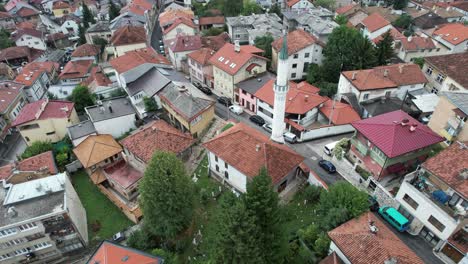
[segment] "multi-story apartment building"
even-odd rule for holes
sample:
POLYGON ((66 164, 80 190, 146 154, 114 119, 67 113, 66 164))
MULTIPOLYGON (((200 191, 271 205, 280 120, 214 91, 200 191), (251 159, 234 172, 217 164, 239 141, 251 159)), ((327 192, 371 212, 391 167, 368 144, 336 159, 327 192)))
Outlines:
POLYGON ((248 16, 226 17, 226 23, 228 28, 228 32, 233 42, 238 42, 241 44, 254 44, 251 41, 250 32, 248 31, 258 28, 263 28, 263 35, 268 32, 272 34, 274 38, 280 37, 274 32, 281 34, 281 30, 273 30, 276 29, 281 29, 282 27, 281 19, 274 13, 268 13, 264 14, 255 14, 248 16), (268 27, 264 27, 265 24, 268 27))
POLYGON ((86 213, 66 173, 56 175, 16 184, 8 184, 3 181, 0 187, 0 197, 3 202, 0 208, 1 217, 0 222, 0 262, 5 264, 22 263, 50 263, 57 260, 66 261, 68 255, 88 245, 88 235, 86 213))
POLYGON ((447 54, 465 53, 468 48, 468 26, 460 23, 448 23, 439 26, 435 31, 422 32, 426 35, 431 37, 435 40, 436 44, 436 48, 439 49, 447 54))
POLYGON ((210 48, 202 48, 192 52, 187 55, 188 59, 188 63, 190 75, 192 83, 198 83, 206 86, 212 88, 214 87, 213 78, 213 69, 212 65, 208 62, 211 57, 216 52, 210 48))
POLYGON ((468 70, 468 53, 464 53, 427 57, 425 59, 425 63, 422 69, 429 82, 426 88, 429 91, 436 94, 442 91, 466 91, 468 88, 468 78, 466 74, 468 70))
POLYGON ((24 87, 23 85, 18 83, 7 81, 2 81, 0 84, 0 96, 4 101, 0 102, 0 143, 4 140, 7 135, 11 133, 9 124, 13 122, 19 114, 21 110, 27 102, 26 98, 23 91, 24 87))

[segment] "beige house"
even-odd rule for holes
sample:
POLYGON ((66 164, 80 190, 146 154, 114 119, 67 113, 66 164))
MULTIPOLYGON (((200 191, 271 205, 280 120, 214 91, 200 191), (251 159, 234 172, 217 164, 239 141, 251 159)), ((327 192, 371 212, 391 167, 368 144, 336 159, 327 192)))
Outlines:
POLYGON ((79 123, 79 119, 74 108, 74 102, 43 99, 26 105, 23 108, 18 116, 12 124, 13 127, 17 127, 21 135, 29 146, 35 141, 46 141, 57 142, 63 139, 67 134, 67 127, 79 123))
POLYGON ((429 57, 425 58, 425 63, 423 67, 423 71, 429 81, 428 85, 425 86, 427 90, 433 93, 437 93, 445 91, 466 91, 468 88, 468 80, 467 76, 468 66, 468 53, 463 53, 429 57))
POLYGON ((267 70, 267 59, 261 56, 262 50, 250 45, 240 46, 238 43, 234 44, 227 43, 211 57, 209 61, 213 66, 214 86, 214 93, 219 96, 224 96, 233 99, 237 102, 239 101, 239 96, 235 91, 235 84, 264 72, 267 70))
POLYGON ((127 52, 139 49, 145 48, 147 47, 146 42, 147 41, 146 37, 146 33, 144 27, 129 26, 125 26, 120 28, 112 34, 110 41, 115 57, 118 57, 123 55, 127 52))
POLYGON ((468 126, 465 126, 468 115, 468 108, 466 102, 468 102, 468 93, 458 92, 443 92, 428 124, 429 127, 435 132, 446 139, 445 143, 450 144, 456 141, 468 141, 468 126))
POLYGON ((170 26, 166 28, 163 32, 163 40, 167 40, 175 38, 179 35, 192 36, 196 34, 197 32, 197 27, 191 20, 187 19, 181 19, 179 18, 170 26))

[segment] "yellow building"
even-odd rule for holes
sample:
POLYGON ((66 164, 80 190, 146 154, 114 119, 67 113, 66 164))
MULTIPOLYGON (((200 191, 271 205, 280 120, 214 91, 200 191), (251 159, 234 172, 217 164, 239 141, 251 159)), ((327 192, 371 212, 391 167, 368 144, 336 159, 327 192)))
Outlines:
POLYGON ((175 87, 168 87, 163 90, 159 96, 161 100, 162 107, 164 108, 168 115, 172 124, 178 128, 183 132, 189 131, 195 138, 201 135, 209 126, 214 117, 214 109, 215 102, 197 97, 194 97, 183 90, 180 90, 175 87))
POLYGON ((428 125, 432 130, 445 138, 447 144, 457 141, 468 141, 468 126, 465 125, 468 115, 468 108, 466 104, 468 101, 468 93, 458 92, 445 92, 441 94, 440 99, 433 113, 428 125))
POLYGON ((30 145, 35 141, 44 141, 57 142, 63 139, 67 134, 67 127, 79 123, 79 119, 74 108, 74 102, 44 99, 25 105, 12 125, 13 127, 17 127, 20 133, 28 145, 30 145))
POLYGON ((52 11, 54 15, 54 17, 58 18, 68 14, 71 12, 71 8, 69 4, 67 2, 63 1, 57 1, 53 3, 52 11))
POLYGON ((144 27, 130 26, 124 26, 115 31, 112 36, 110 40, 111 45, 113 49, 114 56, 117 57, 124 55, 127 52, 139 49, 146 48, 147 44, 146 33, 144 27))

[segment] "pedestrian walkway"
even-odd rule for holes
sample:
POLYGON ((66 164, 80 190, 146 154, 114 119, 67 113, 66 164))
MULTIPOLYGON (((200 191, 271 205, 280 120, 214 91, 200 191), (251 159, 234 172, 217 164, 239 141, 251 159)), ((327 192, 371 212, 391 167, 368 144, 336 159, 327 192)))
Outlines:
POLYGON ((355 170, 353 165, 345 158, 344 157, 340 160, 336 159, 335 157, 331 158, 325 155, 325 159, 327 159, 331 161, 335 166, 338 172, 343 178, 356 187, 360 189, 365 190, 365 186, 363 181, 361 177, 355 170))

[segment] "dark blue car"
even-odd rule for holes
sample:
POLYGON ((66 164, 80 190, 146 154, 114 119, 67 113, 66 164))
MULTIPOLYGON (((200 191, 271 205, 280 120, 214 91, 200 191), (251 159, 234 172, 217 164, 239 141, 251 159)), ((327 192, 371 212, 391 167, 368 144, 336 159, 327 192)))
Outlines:
POLYGON ((329 173, 334 173, 336 172, 336 168, 330 161, 326 160, 320 160, 319 162, 319 166, 326 170, 329 173))

